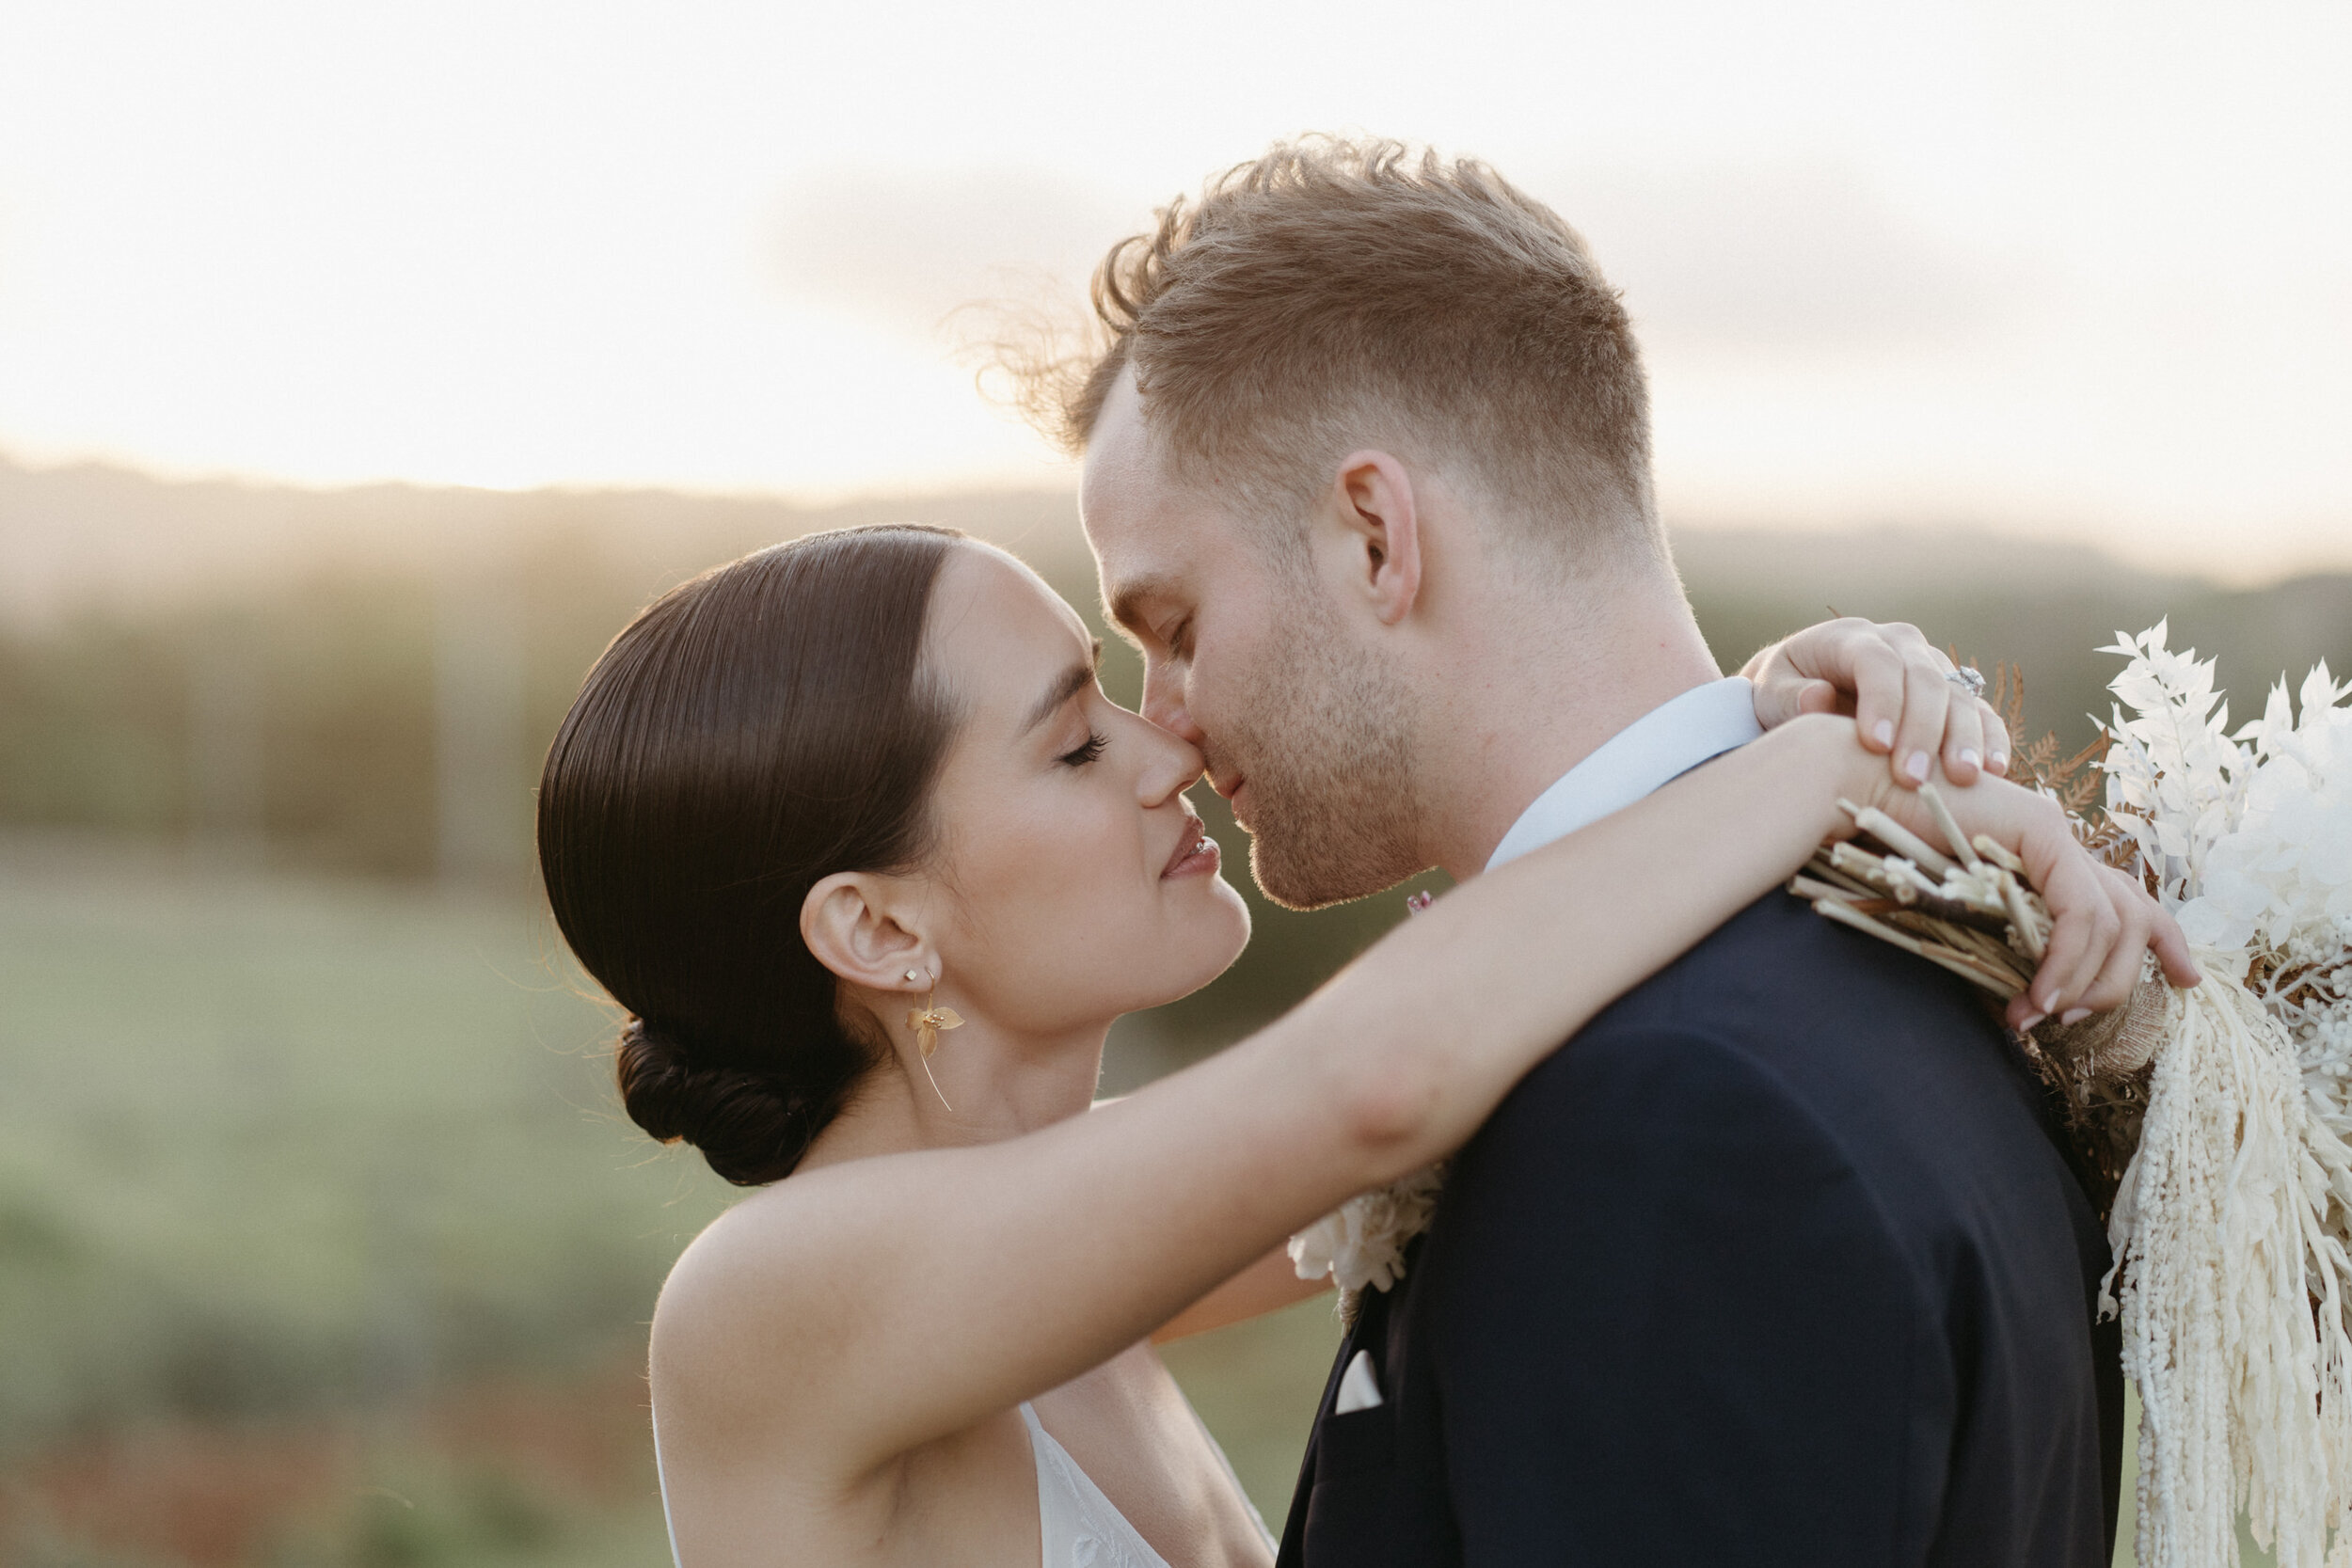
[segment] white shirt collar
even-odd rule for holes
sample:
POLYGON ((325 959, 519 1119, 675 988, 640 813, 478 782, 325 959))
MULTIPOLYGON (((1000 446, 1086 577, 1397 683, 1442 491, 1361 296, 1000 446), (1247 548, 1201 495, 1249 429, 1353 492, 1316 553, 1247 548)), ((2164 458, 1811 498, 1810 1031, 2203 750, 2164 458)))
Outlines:
POLYGON ((1661 705, 1611 737, 1535 799, 1509 830, 1486 864, 1488 871, 1634 803, 1686 770, 1756 738, 1764 732, 1756 717, 1751 682, 1735 675, 1696 687, 1661 705))

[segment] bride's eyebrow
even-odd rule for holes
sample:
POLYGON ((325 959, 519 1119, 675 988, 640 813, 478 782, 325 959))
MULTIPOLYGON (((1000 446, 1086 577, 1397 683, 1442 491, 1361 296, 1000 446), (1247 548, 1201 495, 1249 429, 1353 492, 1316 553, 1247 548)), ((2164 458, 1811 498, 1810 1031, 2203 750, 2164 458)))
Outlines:
POLYGON ((1025 735, 1048 719, 1073 696, 1096 681, 1103 647, 1101 639, 1091 639, 1091 662, 1073 665, 1061 674, 1030 711, 1021 728, 1021 734, 1025 735))

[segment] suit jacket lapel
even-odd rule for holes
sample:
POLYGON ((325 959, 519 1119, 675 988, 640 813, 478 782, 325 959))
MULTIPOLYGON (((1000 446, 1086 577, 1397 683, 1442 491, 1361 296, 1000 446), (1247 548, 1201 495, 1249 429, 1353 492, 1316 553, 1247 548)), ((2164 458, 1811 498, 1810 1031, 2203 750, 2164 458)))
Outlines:
POLYGON ((1325 1422, 1330 1418, 1343 1371, 1359 1349, 1371 1349, 1375 1366, 1385 1369, 1389 1361, 1389 1323, 1394 1296, 1402 1291, 1407 1281, 1402 1280, 1391 1291, 1367 1290, 1359 1303, 1357 1319, 1343 1337, 1331 1365, 1304 1454, 1282 1534, 1278 1568, 1303 1562, 1304 1532, 1325 1422))

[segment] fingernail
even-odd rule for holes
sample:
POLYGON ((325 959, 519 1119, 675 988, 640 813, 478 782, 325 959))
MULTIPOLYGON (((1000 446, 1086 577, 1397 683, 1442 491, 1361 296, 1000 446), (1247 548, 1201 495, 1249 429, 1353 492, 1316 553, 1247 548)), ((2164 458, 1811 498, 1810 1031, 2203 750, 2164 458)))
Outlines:
POLYGON ((2070 1027, 2090 1016, 2091 1008, 2079 1006, 2069 1010, 2061 1016, 2059 1021, 2062 1026, 2070 1027))
POLYGON ((2005 774, 2009 760, 2007 752, 1996 751, 1990 755, 1985 765, 1988 769, 1997 774, 2005 774))
POLYGON ((1931 765, 1929 755, 1923 752, 1914 752, 1904 764, 1904 772, 1916 783, 1924 783, 1929 777, 1931 765))
POLYGON ((2020 1033, 2029 1032, 2047 1017, 2046 1013, 2040 1011, 2028 1013, 2017 1025, 2020 1033))
POLYGON ((1964 767, 1981 767, 1981 757, 1974 748, 1963 748, 1958 754, 1958 761, 1964 767))
POLYGON ((1876 723, 1871 732, 1879 746, 1891 749, 1895 732, 1892 721, 1883 719, 1876 723))

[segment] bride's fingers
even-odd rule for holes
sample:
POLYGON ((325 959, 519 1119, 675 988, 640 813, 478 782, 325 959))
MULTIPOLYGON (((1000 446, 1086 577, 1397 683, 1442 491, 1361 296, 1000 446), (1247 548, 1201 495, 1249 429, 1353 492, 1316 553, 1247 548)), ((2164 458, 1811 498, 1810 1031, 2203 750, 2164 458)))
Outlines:
POLYGON ((2124 924, 2102 879, 2098 887, 2098 899, 2089 911, 2090 921, 2087 942, 2070 972, 2066 972, 2047 1010, 2061 1017, 2084 1006, 2084 998, 2097 981, 2124 938, 2124 924))
POLYGON ((1897 751, 1899 728, 1907 719, 1911 662, 1926 645, 1915 628, 1898 624, 1883 626, 1850 617, 1821 630, 1823 641, 1836 650, 1836 667, 1817 671, 1851 693, 1851 707, 1865 749, 1890 754, 1897 751))
POLYGON ((1984 736, 1984 768, 1996 776, 2007 776, 2012 739, 2001 716, 1988 704, 1979 699, 1979 705, 1984 736))
POLYGON ((2167 979, 2176 986, 2191 986, 2202 979, 2177 923, 2147 893, 2137 879, 2111 868, 2101 867, 2122 927, 2116 945, 2096 979, 2075 1003, 2074 1006, 2100 1012, 2126 1004, 2140 984, 2144 970, 2144 954, 2153 952, 2167 979))
POLYGON ((1976 782, 1987 755, 1983 722, 1984 709, 1980 703, 1954 694, 1948 701, 1942 748, 1942 768, 1954 784, 1964 786, 1976 782))
POLYGON ((2192 955, 2187 940, 2170 912, 2165 910, 2148 894, 2136 878, 2118 872, 2116 876, 2125 879, 2136 895, 2150 912, 2152 933, 2149 946, 2155 954, 2169 982, 2179 989, 2199 985, 2203 977, 2201 970, 2192 955))
POLYGON ((2012 999, 2007 1010, 2012 1027, 2027 1029, 2043 1017, 2067 1010, 2103 967, 2122 925, 2106 888, 2097 877, 2098 866, 2071 843, 2050 859, 2040 888, 2053 914, 2054 928, 2042 963, 2026 991, 2012 999))
MULTIPOLYGON (((1921 641, 1920 646, 1902 659, 1902 706, 1889 760, 1895 779, 1902 787, 1915 789, 1931 776, 1937 757, 1942 751, 1954 689, 1936 667, 1937 656, 1921 641)), ((1969 769, 1968 781, 1974 781, 1974 768, 1969 769)))
POLYGON ((1797 690, 1795 707, 1798 714, 1833 714, 1838 711, 1840 698, 1836 687, 1827 680, 1814 679, 1806 682, 1797 690))
POLYGON ((2129 895, 2136 890, 2115 887, 2112 894, 2120 924, 2119 934, 2104 966, 2070 1008, 2060 1015, 2061 1022, 2076 1022, 2087 1013, 2104 1012, 2127 1004, 2138 986, 2153 928, 2153 909, 2129 895))

